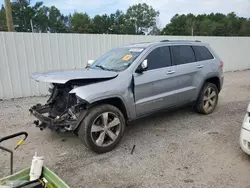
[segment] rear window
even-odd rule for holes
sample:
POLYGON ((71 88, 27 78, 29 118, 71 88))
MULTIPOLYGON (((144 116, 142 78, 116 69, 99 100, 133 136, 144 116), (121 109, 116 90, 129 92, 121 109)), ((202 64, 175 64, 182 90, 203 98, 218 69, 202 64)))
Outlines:
POLYGON ((197 61, 195 59, 195 55, 193 50, 191 46, 187 45, 178 45, 176 46, 172 46, 170 47, 172 55, 173 63, 173 64, 178 65, 185 64, 197 61))
POLYGON ((207 60, 212 59, 214 58, 208 49, 204 46, 193 46, 194 51, 196 56, 196 60, 199 61, 207 60))

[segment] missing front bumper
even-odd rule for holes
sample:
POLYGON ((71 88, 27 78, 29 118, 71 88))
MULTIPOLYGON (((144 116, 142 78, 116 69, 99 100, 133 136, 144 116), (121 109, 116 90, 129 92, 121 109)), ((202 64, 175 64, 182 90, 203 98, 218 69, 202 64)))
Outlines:
POLYGON ((77 125, 77 121, 76 117, 72 111, 73 111, 71 108, 60 116, 54 117, 49 116, 49 113, 51 109, 51 106, 48 104, 44 105, 39 104, 32 106, 29 110, 31 114, 35 116, 38 120, 34 121, 34 124, 42 130, 47 127, 52 130, 63 130, 61 129, 69 130, 73 130, 75 129, 77 125))

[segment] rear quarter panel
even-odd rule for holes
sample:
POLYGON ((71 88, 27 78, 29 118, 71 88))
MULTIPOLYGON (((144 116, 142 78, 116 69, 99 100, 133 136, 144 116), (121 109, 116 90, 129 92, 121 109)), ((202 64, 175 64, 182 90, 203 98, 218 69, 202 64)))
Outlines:
POLYGON ((210 52, 212 54, 214 58, 209 60, 199 61, 198 64, 200 64, 204 65, 204 66, 199 73, 197 79, 195 79, 195 80, 197 87, 196 98, 197 98, 201 90, 203 85, 207 79, 215 77, 219 78, 221 87, 223 83, 223 69, 220 65, 221 60, 220 58, 214 51, 210 46, 210 45, 205 43, 201 44, 204 45, 210 52))

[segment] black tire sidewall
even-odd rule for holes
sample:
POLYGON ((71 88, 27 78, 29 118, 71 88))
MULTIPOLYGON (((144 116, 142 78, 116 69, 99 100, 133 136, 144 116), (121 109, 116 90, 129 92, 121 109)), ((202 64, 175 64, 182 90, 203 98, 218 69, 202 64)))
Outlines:
POLYGON ((119 109, 113 106, 108 104, 103 104, 105 105, 98 105, 93 107, 89 109, 89 111, 87 115, 82 122, 79 129, 78 133, 79 137, 84 143, 88 148, 97 153, 103 153, 108 152, 114 149, 119 143, 123 136, 125 128, 125 120, 123 115, 119 109), (91 132, 92 125, 95 120, 100 114, 104 113, 107 112, 111 112, 115 114, 119 118, 120 122, 121 130, 119 134, 117 139, 111 144, 105 147, 101 147, 97 145, 96 144, 92 139, 91 136, 92 133, 91 132))
POLYGON ((206 82, 203 86, 201 91, 199 95, 199 97, 195 106, 195 110, 200 113, 207 115, 212 113, 215 109, 217 105, 219 97, 218 90, 218 89, 215 84, 208 82, 206 82), (213 88, 216 93, 216 99, 215 104, 212 110, 208 112, 207 113, 205 109, 204 108, 203 103, 203 99, 206 91, 208 87, 209 87, 213 88))

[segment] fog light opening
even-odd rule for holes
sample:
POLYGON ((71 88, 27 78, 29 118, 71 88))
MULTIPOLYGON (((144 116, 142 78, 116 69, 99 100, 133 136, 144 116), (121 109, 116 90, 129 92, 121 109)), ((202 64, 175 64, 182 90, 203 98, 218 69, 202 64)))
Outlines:
POLYGON ((245 140, 243 140, 243 145, 246 146, 247 146, 247 141, 245 140))

